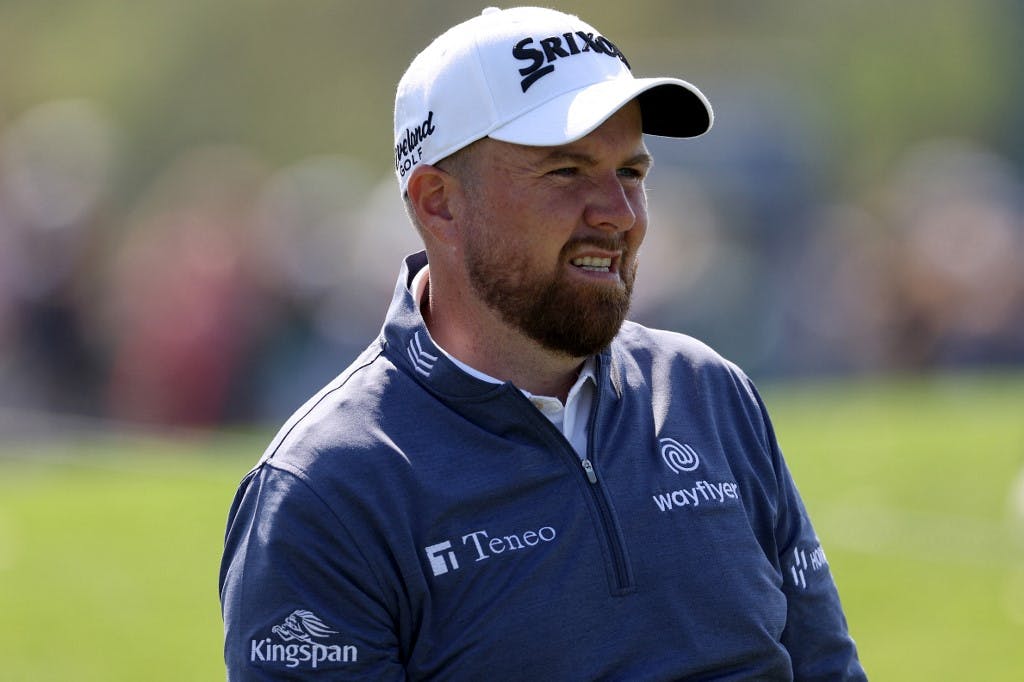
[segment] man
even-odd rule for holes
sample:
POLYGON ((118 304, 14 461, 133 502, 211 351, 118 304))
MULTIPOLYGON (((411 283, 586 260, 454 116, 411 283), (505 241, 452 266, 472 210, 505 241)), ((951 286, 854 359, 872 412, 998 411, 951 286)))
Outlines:
POLYGON ((621 50, 580 19, 547 9, 491 10, 442 34, 413 61, 399 85, 395 112, 395 173, 426 252, 406 258, 382 333, 349 368, 295 414, 243 482, 231 510, 220 578, 230 679, 493 679, 497 680, 864 679, 828 566, 780 452, 764 407, 744 373, 693 339, 624 322, 647 222, 644 179, 652 163, 642 135, 698 136, 711 126, 711 108, 696 87, 675 78, 634 79, 621 50))

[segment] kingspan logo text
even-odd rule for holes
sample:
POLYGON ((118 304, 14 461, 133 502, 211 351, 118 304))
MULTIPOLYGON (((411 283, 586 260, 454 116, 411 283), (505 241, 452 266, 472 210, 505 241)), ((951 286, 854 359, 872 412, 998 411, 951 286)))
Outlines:
POLYGON ((304 663, 308 663, 314 670, 320 663, 329 662, 348 663, 357 662, 358 654, 356 647, 351 645, 325 645, 317 643, 309 644, 289 644, 275 643, 269 638, 261 640, 251 640, 250 661, 258 662, 284 663, 287 668, 295 668, 304 663))
POLYGON ((300 609, 292 612, 282 623, 271 628, 272 633, 280 639, 276 643, 272 637, 250 641, 250 661, 254 663, 282 663, 288 668, 293 669, 305 664, 314 669, 322 663, 352 663, 358 661, 358 649, 352 645, 323 644, 315 639, 327 639, 337 633, 326 625, 311 611, 300 609))

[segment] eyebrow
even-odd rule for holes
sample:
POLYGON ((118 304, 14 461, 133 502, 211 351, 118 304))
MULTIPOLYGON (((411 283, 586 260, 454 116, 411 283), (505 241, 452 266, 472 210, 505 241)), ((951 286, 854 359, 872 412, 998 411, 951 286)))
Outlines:
MULTIPOLYGON (((554 163, 570 162, 585 166, 591 166, 596 165, 597 161, 589 154, 560 149, 556 149, 546 155, 540 159, 540 164, 543 165, 554 163)), ((653 158, 648 152, 640 152, 625 160, 622 166, 633 166, 637 165, 648 166, 653 165, 653 158)))

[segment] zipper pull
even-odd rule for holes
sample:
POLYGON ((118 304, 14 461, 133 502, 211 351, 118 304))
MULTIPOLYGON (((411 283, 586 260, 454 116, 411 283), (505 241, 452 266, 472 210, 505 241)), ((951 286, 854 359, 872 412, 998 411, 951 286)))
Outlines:
POLYGON ((588 481, 592 484, 597 484, 597 478, 596 473, 592 464, 588 459, 583 459, 581 463, 584 470, 586 474, 588 481))

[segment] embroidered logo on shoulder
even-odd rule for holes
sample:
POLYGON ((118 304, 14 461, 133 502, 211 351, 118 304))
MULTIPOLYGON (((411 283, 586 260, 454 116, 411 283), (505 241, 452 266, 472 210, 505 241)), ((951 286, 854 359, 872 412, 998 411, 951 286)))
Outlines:
POLYGON ((271 631, 285 641, 298 640, 309 643, 316 643, 313 638, 326 638, 337 632, 328 628, 315 614, 307 610, 294 610, 285 620, 282 624, 272 627, 271 631))
POLYGON ((798 547, 793 550, 789 563, 790 573, 794 587, 804 590, 808 588, 808 578, 812 578, 822 571, 829 572, 829 566, 824 551, 819 542, 815 541, 813 546, 805 548, 798 547))
POLYGON ((438 358, 439 357, 424 350, 417 331, 407 347, 407 352, 415 370, 424 376, 429 376, 438 358))
POLYGON ((261 639, 253 639, 250 643, 250 661, 254 663, 276 663, 292 669, 302 666, 316 669, 321 663, 355 663, 358 659, 358 652, 355 646, 328 643, 332 636, 339 634, 309 610, 297 609, 287 616, 282 623, 271 627, 272 636, 261 639))

